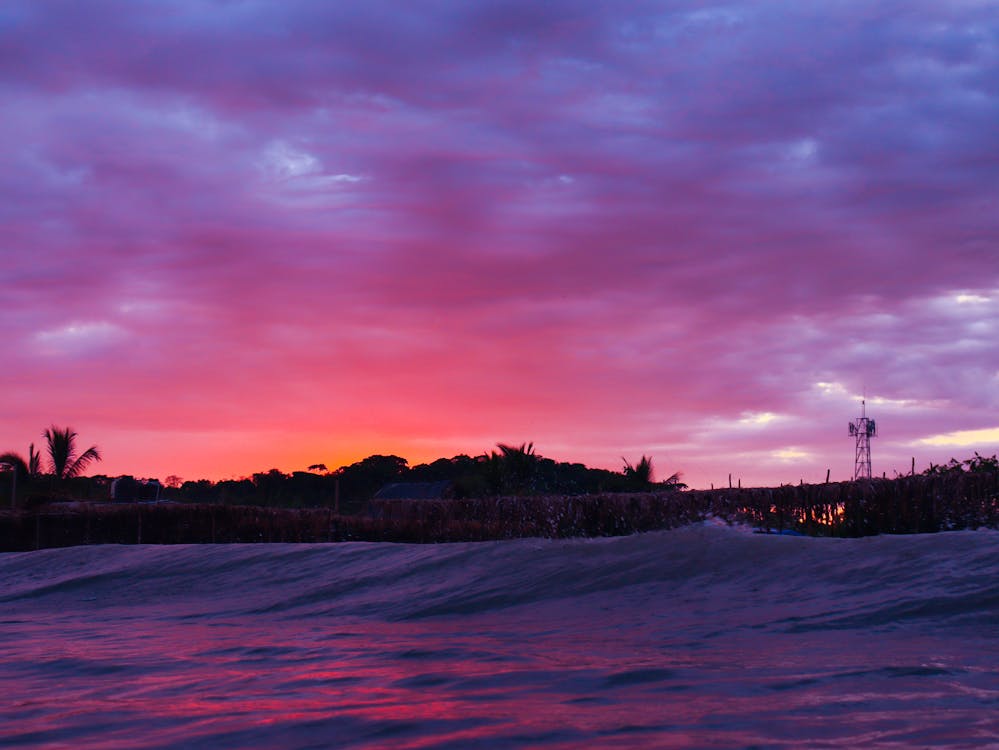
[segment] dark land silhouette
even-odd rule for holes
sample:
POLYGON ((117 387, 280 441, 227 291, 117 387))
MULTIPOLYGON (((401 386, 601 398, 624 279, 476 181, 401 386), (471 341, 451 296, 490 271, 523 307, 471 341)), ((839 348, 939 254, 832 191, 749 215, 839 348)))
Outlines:
POLYGON ((530 536, 555 537, 616 535, 670 528, 710 518, 753 525, 761 531, 827 536, 860 536, 883 533, 914 533, 978 527, 999 528, 999 460, 980 456, 896 478, 759 488, 686 489, 677 473, 657 483, 651 458, 643 456, 634 464, 624 459, 620 472, 555 461, 537 454, 532 443, 499 446, 479 456, 460 455, 413 466, 397 455, 375 455, 328 472, 322 463, 289 474, 274 469, 237 480, 208 481, 168 477, 165 485, 132 477, 80 476, 82 469, 101 457, 96 446, 77 452, 74 430, 53 427, 45 431, 49 472, 42 472, 43 459, 31 445, 27 460, 12 452, 0 456, 8 468, 0 477, 0 551, 99 543, 185 543, 373 541, 427 542, 468 541, 530 536), (119 502, 110 502, 113 486, 119 502))

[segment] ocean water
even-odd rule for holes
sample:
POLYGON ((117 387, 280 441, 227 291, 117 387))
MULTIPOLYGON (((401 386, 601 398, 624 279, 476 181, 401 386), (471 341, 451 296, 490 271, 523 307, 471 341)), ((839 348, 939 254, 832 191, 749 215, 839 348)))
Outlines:
POLYGON ((425 546, 357 543, 312 545, 94 546, 0 555, 0 747, 63 748, 784 748, 999 747, 999 532, 985 531, 844 540, 766 536, 710 523, 671 531, 607 539, 513 541, 425 546))

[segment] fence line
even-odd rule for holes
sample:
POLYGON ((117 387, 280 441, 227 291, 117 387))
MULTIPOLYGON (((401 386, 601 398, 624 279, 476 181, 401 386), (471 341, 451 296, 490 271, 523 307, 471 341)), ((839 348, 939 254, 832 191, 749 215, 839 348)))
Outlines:
POLYGON ((169 503, 149 504, 111 504, 65 503, 18 511, 0 511, 0 551, 26 550, 92 543, 145 544, 365 541, 432 542, 467 541, 535 536, 546 537, 605 536, 671 528, 713 517, 775 531, 791 529, 816 536, 860 536, 884 533, 921 533, 964 528, 999 527, 999 471, 954 472, 816 485, 790 485, 773 488, 728 488, 674 492, 433 500, 372 500, 369 515, 342 516, 327 508, 292 509, 267 507, 169 503))

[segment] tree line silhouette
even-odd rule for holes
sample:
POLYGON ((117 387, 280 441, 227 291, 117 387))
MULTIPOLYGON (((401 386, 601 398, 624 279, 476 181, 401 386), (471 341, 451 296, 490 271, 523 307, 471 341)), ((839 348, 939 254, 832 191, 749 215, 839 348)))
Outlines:
POLYGON ((643 456, 638 465, 646 468, 636 473, 628 463, 621 472, 586 467, 583 463, 557 462, 536 453, 532 442, 517 446, 500 443, 495 450, 476 456, 464 454, 410 466, 406 459, 395 455, 371 455, 357 462, 327 472, 321 463, 310 466, 311 471, 298 471, 287 474, 275 469, 240 479, 212 482, 207 480, 187 481, 165 491, 166 497, 193 502, 294 507, 335 506, 343 513, 356 513, 366 509, 368 501, 384 486, 395 483, 448 483, 448 497, 456 498, 558 494, 565 495, 646 491, 654 489, 679 490, 686 487, 675 473, 663 483, 654 481, 651 458, 643 456))
POLYGON ((821 536, 860 536, 883 533, 908 533, 999 526, 999 458, 982 456, 929 467, 926 471, 882 479, 774 487, 677 491, 686 488, 677 474, 655 483, 651 457, 643 456, 634 464, 624 459, 621 472, 590 468, 578 463, 557 462, 537 454, 532 443, 499 446, 478 456, 459 455, 413 466, 399 456, 374 455, 330 472, 321 462, 290 474, 274 469, 236 480, 186 482, 170 476, 160 497, 176 502, 147 504, 140 502, 107 503, 113 483, 123 477, 81 476, 84 470, 102 457, 96 446, 78 451, 75 430, 53 426, 43 432, 45 443, 40 452, 31 444, 26 458, 15 452, 0 454, 0 478, 21 481, 15 494, 14 483, 0 482, 0 503, 8 500, 18 511, 0 511, 0 551, 95 543, 162 543, 355 540, 429 542, 509 538, 515 536, 594 536, 669 528, 710 517, 783 533, 789 531, 821 536), (408 482, 420 487, 447 485, 448 495, 386 493, 371 501, 379 487, 408 482), (60 500, 92 500, 100 503, 48 504, 60 500))
MULTIPOLYGON (((376 454, 330 471, 323 462, 310 465, 307 470, 287 473, 274 469, 238 479, 185 481, 175 476, 167 477, 161 498, 180 502, 283 507, 335 507, 342 513, 362 512, 380 487, 393 483, 447 483, 447 496, 457 498, 507 496, 568 495, 686 489, 677 472, 662 482, 655 482, 652 458, 643 455, 634 465, 625 460, 621 472, 586 467, 583 463, 557 462, 538 454, 532 442, 515 445, 499 443, 494 450, 475 456, 462 454, 412 466, 401 456, 376 454)), ((96 445, 78 452, 76 430, 52 426, 43 432, 45 455, 30 445, 27 459, 15 452, 0 453, 0 463, 12 469, 18 483, 17 498, 20 505, 35 505, 54 500, 108 501, 115 478, 103 475, 83 476, 83 472, 102 457, 96 445)), ((13 504, 12 488, 0 489, 0 498, 7 494, 13 504)))

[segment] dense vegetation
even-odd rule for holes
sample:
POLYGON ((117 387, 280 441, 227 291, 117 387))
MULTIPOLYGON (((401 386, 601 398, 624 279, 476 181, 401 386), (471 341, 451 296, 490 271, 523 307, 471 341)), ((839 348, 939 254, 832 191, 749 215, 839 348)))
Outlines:
POLYGON ((0 551, 101 543, 322 542, 352 540, 424 542, 467 541, 530 536, 556 537, 615 535, 670 528, 711 517, 767 529, 823 536, 863 536, 872 534, 929 532, 980 527, 999 528, 999 459, 980 457, 931 467, 921 474, 885 479, 765 488, 735 488, 680 492, 676 475, 658 485, 652 482, 646 457, 618 473, 549 461, 525 444, 476 457, 460 456, 411 467, 398 456, 374 456, 329 473, 321 467, 289 475, 273 470, 243 480, 182 482, 174 478, 164 492, 176 503, 47 503, 59 499, 106 501, 111 481, 108 477, 75 477, 35 471, 24 480, 31 492, 19 510, 0 510, 0 551), (369 499, 378 487, 393 481, 442 481, 452 481, 455 491, 449 499, 369 499), (336 508, 337 488, 342 490, 343 504, 336 508))
MULTIPOLYGON (((402 482, 448 482, 448 496, 455 498, 509 496, 566 495, 684 489, 677 473, 656 484, 651 459, 644 456, 633 466, 626 460, 621 472, 590 468, 580 463, 557 462, 537 454, 531 442, 516 446, 500 444, 496 450, 477 456, 460 455, 410 467, 406 459, 393 455, 375 455, 329 472, 322 463, 288 474, 275 469, 238 479, 184 481, 177 477, 167 477, 158 498, 190 503, 282 507, 336 507, 341 514, 362 512, 376 492, 386 484, 402 482)), ((75 431, 52 428, 44 433, 55 458, 49 461, 49 471, 43 472, 40 458, 31 445, 28 460, 15 453, 0 454, 0 461, 15 467, 18 504, 32 506, 52 500, 108 501, 115 478, 102 475, 87 477, 78 476, 83 467, 101 458, 95 446, 77 454, 75 447, 75 431)), ((11 486, 0 485, 0 499, 10 506, 11 486)), ((131 476, 123 478, 137 488, 138 484, 131 476)), ((153 500, 152 495, 135 497, 153 500)))
POLYGON ((577 495, 601 492, 623 492, 683 486, 675 475, 664 483, 655 484, 650 477, 638 478, 601 469, 593 469, 578 463, 559 463, 536 454, 529 443, 516 447, 500 445, 498 451, 476 456, 460 455, 410 467, 406 459, 393 455, 374 455, 331 472, 302 471, 286 474, 275 469, 238 480, 184 482, 175 487, 165 489, 165 497, 189 502, 294 507, 337 507, 341 513, 355 513, 365 509, 369 500, 385 485, 402 482, 449 482, 448 496, 454 498, 559 494, 577 495))
POLYGON ((74 430, 52 427, 44 432, 44 453, 30 446, 27 459, 12 451, 1 455, 0 494, 2 506, 16 505, 24 511, 0 514, 7 550, 99 541, 310 541, 348 539, 435 541, 536 536, 604 535, 671 527, 709 516, 780 530, 794 530, 810 534, 858 536, 881 533, 911 533, 999 525, 999 459, 976 454, 972 459, 931 466, 920 474, 869 481, 677 492, 685 487, 676 475, 655 483, 651 458, 643 456, 634 465, 625 459, 620 473, 557 461, 536 454, 533 444, 504 445, 478 456, 460 455, 414 466, 396 455, 374 455, 330 472, 321 463, 288 475, 275 469, 240 479, 183 481, 169 476, 165 486, 124 477, 129 499, 169 499, 176 503, 145 506, 129 503, 112 505, 48 506, 52 500, 108 501, 114 479, 106 476, 79 476, 86 467, 101 458, 96 445, 79 452, 74 430), (371 500, 380 488, 395 483, 445 483, 447 494, 414 501, 404 493, 371 500))
POLYGON ((31 510, 0 511, 0 551, 27 550, 83 544, 141 544, 372 541, 431 543, 533 537, 607 536, 671 528, 709 518, 770 530, 821 536, 859 536, 999 527, 999 471, 977 466, 971 471, 962 467, 912 476, 815 485, 788 485, 776 488, 733 488, 684 492, 666 491, 576 495, 531 495, 434 500, 374 499, 370 514, 341 515, 330 508, 293 508, 187 503, 75 503, 44 505, 31 510))

